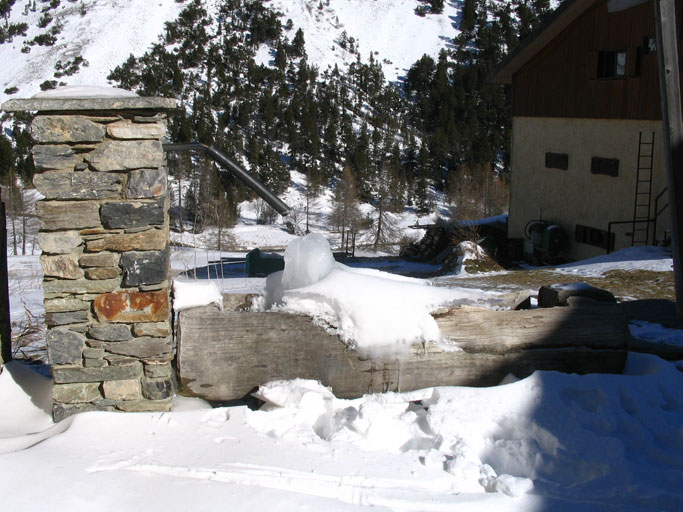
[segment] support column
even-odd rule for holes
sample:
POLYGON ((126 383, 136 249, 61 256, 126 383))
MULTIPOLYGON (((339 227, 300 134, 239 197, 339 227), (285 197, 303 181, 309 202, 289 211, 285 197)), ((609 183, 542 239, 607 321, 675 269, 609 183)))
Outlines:
POLYGON ((53 414, 56 421, 78 412, 97 410, 164 411, 170 409, 174 388, 172 373, 173 345, 172 341, 169 270, 169 229, 167 180, 162 141, 166 133, 166 112, 177 107, 174 99, 126 97, 122 98, 82 98, 10 100, 1 107, 7 111, 36 111, 30 130, 36 144, 32 150, 37 171, 33 183, 45 198, 37 206, 40 228, 41 263, 43 267, 48 356, 54 378, 53 397, 53 414))

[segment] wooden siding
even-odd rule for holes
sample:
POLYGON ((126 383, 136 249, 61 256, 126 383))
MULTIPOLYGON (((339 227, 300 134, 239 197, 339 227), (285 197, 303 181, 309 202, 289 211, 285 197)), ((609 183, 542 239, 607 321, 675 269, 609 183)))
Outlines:
MULTIPOLYGON (((607 13, 607 0, 601 0, 585 12, 515 74, 513 80, 513 116, 621 119, 661 120, 657 55, 644 53, 644 37, 655 35, 654 6, 652 1, 620 12, 607 13), (627 69, 625 78, 597 79, 598 51, 618 50, 627 52, 627 69)), ((683 0, 676 0, 676 6, 679 28, 683 0)))

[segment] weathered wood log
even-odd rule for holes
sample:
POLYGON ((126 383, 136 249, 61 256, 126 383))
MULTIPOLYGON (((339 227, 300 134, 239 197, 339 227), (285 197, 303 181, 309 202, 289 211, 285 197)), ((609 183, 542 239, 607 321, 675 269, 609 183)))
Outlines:
POLYGON ((332 388, 338 397, 356 397, 369 392, 406 391, 435 386, 454 385, 483 386, 495 385, 510 372, 522 378, 538 370, 553 370, 578 373, 621 373, 626 359, 627 323, 620 309, 611 304, 595 307, 572 307, 525 311, 495 311, 462 307, 439 315, 437 321, 445 336, 455 341, 462 350, 454 350, 433 343, 417 344, 405 355, 365 357, 343 344, 339 338, 312 324, 308 317, 278 313, 258 313, 223 311, 211 306, 182 311, 178 318, 178 371, 181 393, 216 401, 239 399, 251 392, 258 386, 272 380, 300 378, 315 379, 332 388))

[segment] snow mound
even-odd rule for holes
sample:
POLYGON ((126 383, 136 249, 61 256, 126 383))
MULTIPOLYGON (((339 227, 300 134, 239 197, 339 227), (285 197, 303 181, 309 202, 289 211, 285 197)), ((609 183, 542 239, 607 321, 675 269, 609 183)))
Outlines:
POLYGON ((215 304, 223 311, 223 297, 215 282, 211 281, 182 281, 177 279, 173 281, 173 308, 175 312, 190 308, 215 304))
POLYGON ((399 356, 415 343, 427 341, 440 342, 441 336, 438 325, 430 313, 440 306, 454 303, 459 300, 479 298, 478 292, 429 286, 426 281, 398 276, 375 270, 357 270, 335 262, 327 241, 320 234, 310 234, 289 244, 285 253, 285 270, 269 275, 259 309, 275 309, 286 312, 311 316, 318 325, 328 327, 350 346, 364 352, 375 352, 399 356))

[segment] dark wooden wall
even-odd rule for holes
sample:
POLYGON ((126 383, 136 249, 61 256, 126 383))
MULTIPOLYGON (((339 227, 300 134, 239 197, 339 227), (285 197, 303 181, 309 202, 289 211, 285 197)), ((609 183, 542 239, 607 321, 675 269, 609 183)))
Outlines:
MULTIPOLYGON (((516 73, 513 79, 513 116, 621 119, 661 120, 657 54, 645 54, 643 46, 645 36, 655 36, 654 5, 651 1, 620 12, 607 13, 607 0, 598 2, 562 32, 542 51, 516 73), (598 52, 606 50, 627 50, 627 72, 625 78, 597 79, 598 52)), ((676 0, 676 5, 680 42, 682 0, 676 0)))

